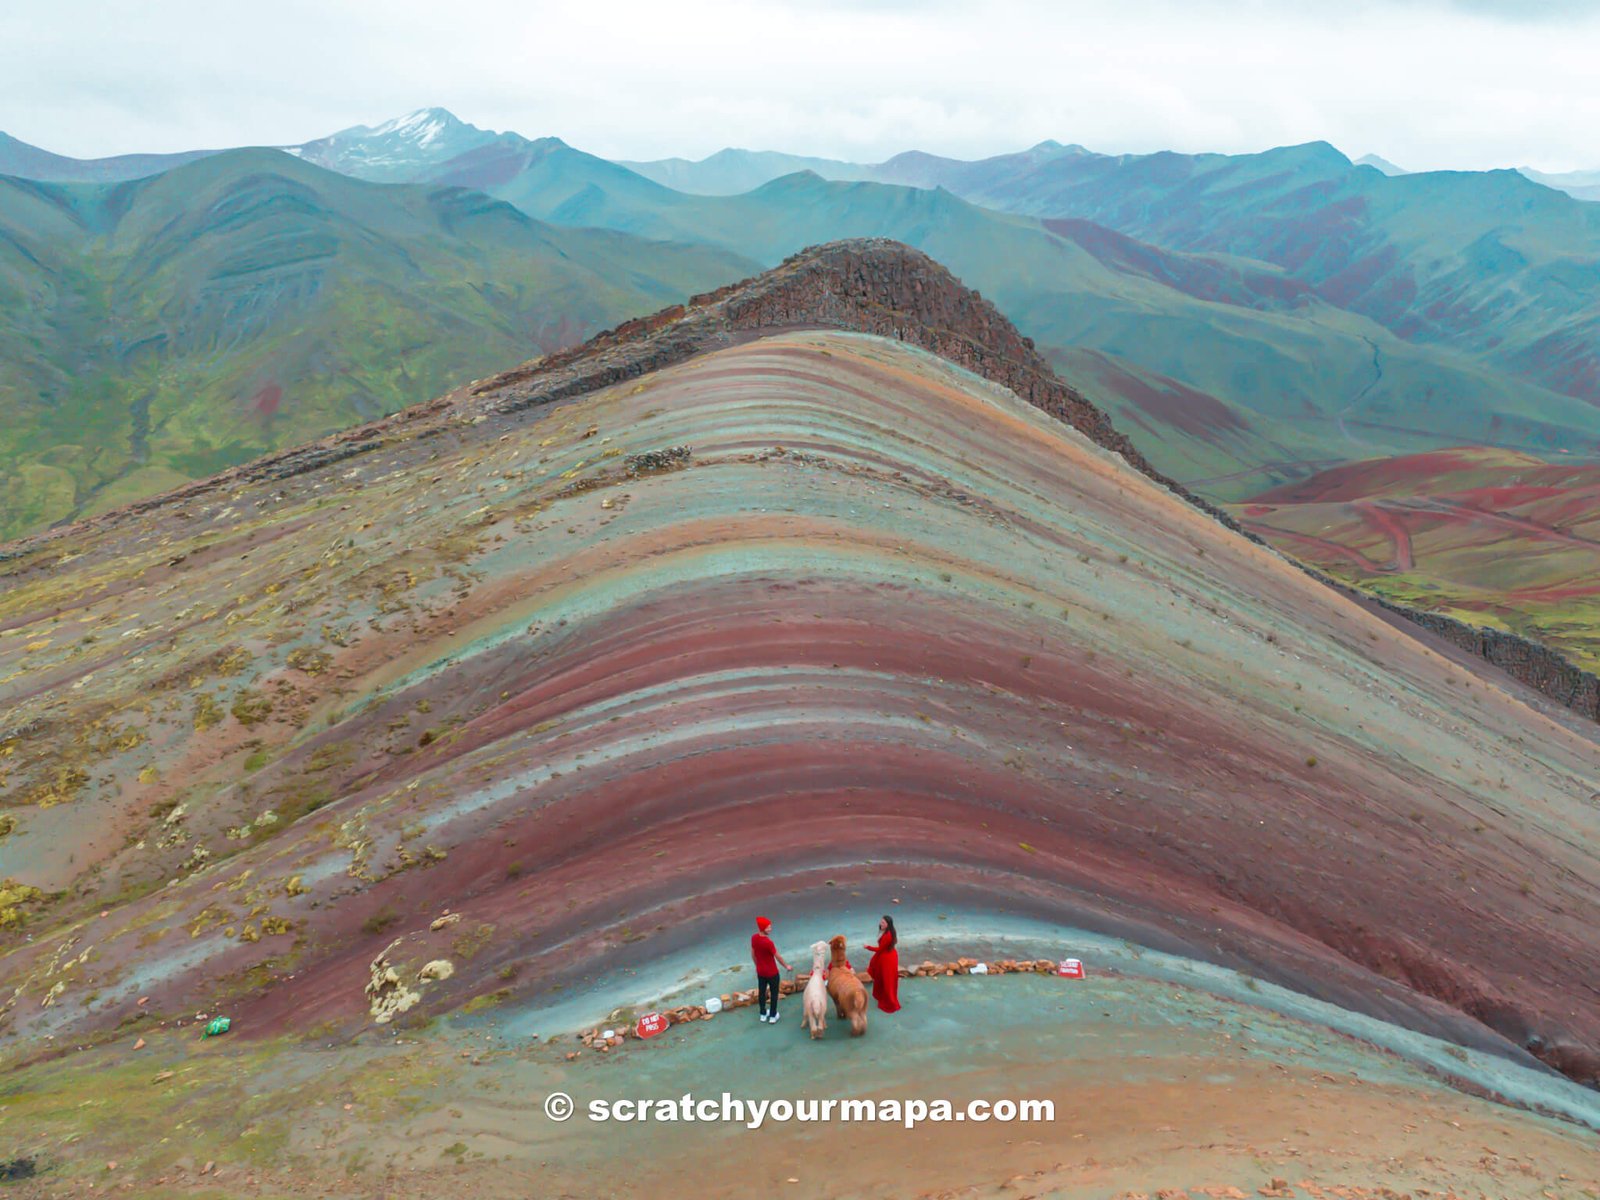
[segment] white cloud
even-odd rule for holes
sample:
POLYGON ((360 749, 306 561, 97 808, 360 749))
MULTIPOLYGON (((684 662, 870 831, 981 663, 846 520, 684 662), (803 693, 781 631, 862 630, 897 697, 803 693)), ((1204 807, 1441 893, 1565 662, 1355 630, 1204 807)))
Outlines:
POLYGON ((1600 166, 1600 73, 1592 68, 1600 37, 1600 6, 1568 0, 1356 0, 1341 5, 1301 0, 990 0, 986 4, 915 0, 705 0, 530 3, 513 0, 282 0, 268 7, 169 0, 150 5, 62 0, 52 4, 0 6, 0 129, 59 152, 83 155, 300 140, 436 103, 481 126, 560 136, 582 148, 617 156, 702 155, 729 144, 872 160, 912 147, 966 157, 1014 149, 1048 137, 1110 151, 1242 151, 1323 138, 1355 155, 1373 150, 1409 168, 1531 165, 1552 170, 1600 166))

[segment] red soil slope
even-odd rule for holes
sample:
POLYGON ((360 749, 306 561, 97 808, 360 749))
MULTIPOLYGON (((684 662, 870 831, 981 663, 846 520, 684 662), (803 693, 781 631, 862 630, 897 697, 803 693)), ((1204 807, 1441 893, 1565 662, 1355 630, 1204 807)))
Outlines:
POLYGON ((1482 448, 1464 448, 1344 465, 1261 495, 1234 510, 1248 529, 1307 562, 1380 595, 1484 625, 1515 630, 1551 644, 1591 671, 1600 666, 1600 469, 1590 465, 1554 465, 1523 454, 1482 448))

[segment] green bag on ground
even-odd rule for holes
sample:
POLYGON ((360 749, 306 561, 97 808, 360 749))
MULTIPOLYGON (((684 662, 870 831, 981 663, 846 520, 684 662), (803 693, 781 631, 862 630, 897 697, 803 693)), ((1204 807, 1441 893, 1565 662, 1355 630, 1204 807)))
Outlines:
POLYGON ((230 1019, 225 1017, 213 1018, 207 1025, 203 1036, 208 1037, 216 1036, 227 1033, 232 1025, 230 1019))

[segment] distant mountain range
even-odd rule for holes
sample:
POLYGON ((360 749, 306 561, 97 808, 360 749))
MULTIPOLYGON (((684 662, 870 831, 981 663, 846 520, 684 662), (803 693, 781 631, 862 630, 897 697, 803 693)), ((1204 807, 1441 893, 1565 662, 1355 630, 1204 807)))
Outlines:
MULTIPOLYGON (((1587 170, 1557 173, 1542 172, 1525 166, 1517 168, 1518 172, 1529 179, 1549 188, 1564 192, 1578 199, 1600 202, 1600 170, 1587 170)), ((1410 174, 1410 172, 1375 154, 1369 154, 1355 160, 1356 165, 1369 165, 1389 176, 1410 174)))
MULTIPOLYGON (((951 183, 948 179, 938 178, 941 172, 964 164, 964 160, 945 159, 919 151, 908 151, 878 163, 859 163, 765 151, 753 151, 727 148, 699 161, 677 158, 649 161, 622 161, 618 164, 674 190, 703 195, 726 195, 751 190, 784 175, 807 170, 836 181, 869 181, 922 187, 951 183)), ((1034 165, 1061 156, 1092 155, 1085 147, 1046 140, 1025 151, 984 161, 1034 165)))
POLYGON ((56 154, 32 145, 0 132, 0 176, 46 182, 120 182, 148 177, 217 152, 204 150, 169 154, 131 154, 95 159, 78 159, 56 154))
POLYGON ((648 242, 610 231, 550 227, 480 193, 451 188, 365 183, 271 150, 240 150, 206 157, 138 182, 115 184, 44 184, 0 178, 0 538, 125 502, 424 399, 478 375, 578 340, 621 319, 755 271, 756 264, 715 248, 648 242))
POLYGON ((1369 153, 1353 161, 1356 166, 1370 166, 1389 176, 1408 174, 1409 172, 1386 159, 1378 155, 1369 153))
POLYGON ((1509 171, 1406 173, 1373 156, 1358 165, 1322 142, 1250 155, 1104 155, 1055 141, 973 163, 912 151, 875 165, 731 149, 697 162, 612 163, 550 138, 479 129, 436 107, 282 149, 77 160, 0 141, 0 171, 77 183, 0 182, 0 343, 13 348, 0 369, 1 536, 113 503, 429 396, 458 380, 574 340, 598 326, 772 264, 806 245, 851 236, 886 235, 926 250, 997 301, 1066 377, 1112 413, 1158 467, 1216 499, 1237 500, 1345 461, 1474 442, 1543 455, 1600 456, 1600 210, 1509 171))
POLYGON ((1516 172, 1432 172, 1392 176, 1362 169, 1324 142, 1242 156, 1161 154, 1108 157, 1065 146, 969 163, 926 156, 897 170, 899 181, 921 187, 942 186, 978 205, 1026 215, 1085 219, 1171 250, 1244 256, 1277 265, 1332 305, 1369 318, 1411 343, 1443 345, 1592 404, 1600 398, 1600 209, 1534 183, 1516 172))
POLYGON ((706 195, 732 195, 750 191, 785 175, 807 170, 830 180, 868 180, 877 178, 877 166, 770 151, 753 151, 728 148, 696 161, 679 158, 645 161, 616 160, 619 165, 662 185, 683 192, 706 195))
MULTIPOLYGON (((947 190, 984 208, 1047 219, 1086 220, 1170 251, 1237 256, 1271 264, 1309 289, 1308 294, 1381 326, 1406 342, 1463 352, 1478 365, 1596 405, 1600 399, 1600 207, 1577 202, 1514 171, 1410 173, 1369 155, 1364 170, 1324 142, 1252 155, 1106 155, 1047 141, 1020 153, 971 162, 912 152, 870 166, 804 159, 819 176, 947 190)), ((659 237, 683 233, 682 196, 657 201, 634 186, 621 195, 593 170, 580 198, 572 187, 569 213, 532 203, 512 184, 497 193, 540 216, 639 227, 638 205, 655 204, 659 237)), ((726 151, 696 164, 678 160, 636 165, 645 174, 699 193, 716 193, 800 163, 782 156, 726 151)), ((1568 177, 1575 188, 1588 177, 1568 177)))
MULTIPOLYGON (((305 143, 273 147, 317 165, 359 178, 381 182, 411 182, 422 171, 494 139, 496 135, 466 123, 442 108, 428 108, 373 126, 356 126, 305 143)), ((124 182, 148 177, 225 151, 203 150, 162 154, 132 154, 96 159, 76 159, 46 151, 0 132, 0 175, 45 182, 124 182)))
MULTIPOLYGON (((868 168, 878 180, 827 180, 810 170, 774 179, 738 196, 684 193, 548 138, 537 142, 507 136, 431 171, 429 178, 479 188, 553 223, 606 226, 653 238, 711 242, 769 264, 806 243, 875 232, 927 250, 997 300, 1077 384, 1142 431, 1152 458, 1168 471, 1229 499, 1327 462, 1474 441, 1541 451, 1595 452, 1600 352, 1600 293, 1577 282, 1600 256, 1600 212, 1508 173, 1388 176, 1356 167, 1331 147, 1311 144, 1252 156, 1105 156, 1055 142, 973 164, 914 152, 868 168), (1204 419, 1172 401, 1183 393, 1204 419)), ((794 162, 729 152, 709 160, 731 181, 733 167, 778 169, 794 162)))
POLYGON ((1600 201, 1600 170, 1590 170, 1561 173, 1546 173, 1524 167, 1519 169, 1524 176, 1548 187, 1563 191, 1579 199, 1590 201, 1600 201))

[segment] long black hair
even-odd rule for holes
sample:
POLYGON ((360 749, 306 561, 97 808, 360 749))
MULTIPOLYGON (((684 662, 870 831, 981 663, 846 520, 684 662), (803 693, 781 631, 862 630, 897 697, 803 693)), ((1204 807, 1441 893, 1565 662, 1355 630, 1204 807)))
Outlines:
POLYGON ((885 913, 882 918, 887 927, 887 931, 891 939, 891 948, 896 947, 898 942, 898 937, 893 918, 885 913))

